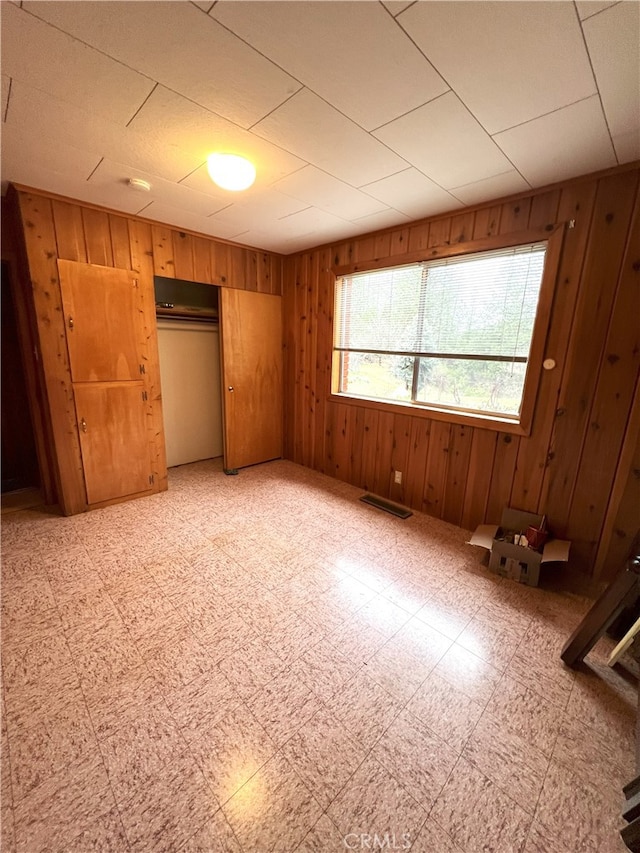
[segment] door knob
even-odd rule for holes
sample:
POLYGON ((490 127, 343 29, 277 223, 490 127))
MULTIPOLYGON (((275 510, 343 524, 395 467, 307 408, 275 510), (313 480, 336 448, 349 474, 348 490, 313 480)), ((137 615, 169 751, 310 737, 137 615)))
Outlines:
POLYGON ((87 431, 87 424, 85 419, 83 417, 80 423, 80 424, 82 431, 86 433, 87 431))
POLYGON ((228 385, 228 390, 229 392, 233 392, 234 391, 234 387, 230 385, 229 387, 228 385))

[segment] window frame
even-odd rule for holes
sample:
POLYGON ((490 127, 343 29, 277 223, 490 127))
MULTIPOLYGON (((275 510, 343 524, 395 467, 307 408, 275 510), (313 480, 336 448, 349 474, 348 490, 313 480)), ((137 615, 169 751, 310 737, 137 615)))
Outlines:
POLYGON ((359 272, 367 272, 442 258, 462 256, 540 242, 547 242, 545 261, 524 383, 520 414, 516 417, 502 416, 491 413, 468 412, 421 402, 390 401, 350 395, 338 391, 340 371, 340 351, 334 349, 334 331, 337 318, 332 316, 330 345, 331 367, 329 400, 338 403, 377 409, 381 411, 424 418, 469 426, 475 426, 518 435, 530 435, 543 366, 544 358, 554 358, 554 353, 545 354, 545 350, 561 254, 565 224, 561 223, 542 230, 531 230, 493 236, 463 243, 449 244, 399 255, 340 265, 336 264, 331 269, 333 276, 332 297, 335 306, 336 279, 342 276, 359 272))

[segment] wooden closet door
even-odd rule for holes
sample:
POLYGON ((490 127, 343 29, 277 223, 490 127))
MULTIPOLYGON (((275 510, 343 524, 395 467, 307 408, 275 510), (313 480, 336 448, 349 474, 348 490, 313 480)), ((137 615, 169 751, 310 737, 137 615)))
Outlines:
POLYGON ((76 405, 80 429, 80 439, 88 503, 91 504, 144 491, 149 489, 150 464, 146 412, 142 382, 130 383, 89 383, 78 386, 74 389, 76 405))
POLYGON ((141 350, 145 347, 141 331, 141 302, 136 273, 126 270, 68 261, 59 260, 58 265, 72 378, 72 382, 91 381, 134 380, 140 378, 141 350))
POLYGON ((137 274, 132 271, 62 260, 58 264, 71 372, 87 499, 89 506, 151 491, 152 486, 151 405, 145 382, 145 366, 147 359, 143 297, 139 288, 137 274))
POLYGON ((230 470, 281 457, 283 442, 283 374, 281 297, 242 290, 221 288, 220 298, 222 369, 224 423, 225 469, 230 470))

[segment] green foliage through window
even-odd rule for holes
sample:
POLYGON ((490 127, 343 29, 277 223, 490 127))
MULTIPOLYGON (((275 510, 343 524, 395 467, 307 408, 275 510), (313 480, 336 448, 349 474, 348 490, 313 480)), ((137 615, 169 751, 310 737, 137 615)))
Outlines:
POLYGON ((521 406, 528 357, 533 334, 547 243, 537 243, 501 250, 484 252, 344 276, 336 281, 334 349, 339 355, 338 392, 349 396, 408 403, 517 418, 521 406))

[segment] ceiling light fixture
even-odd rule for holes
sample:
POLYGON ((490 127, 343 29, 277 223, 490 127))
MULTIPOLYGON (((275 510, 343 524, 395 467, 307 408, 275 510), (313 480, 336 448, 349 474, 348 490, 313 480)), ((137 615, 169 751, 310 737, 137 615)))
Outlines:
POLYGON ((143 179, 137 178, 129 178, 127 182, 130 188, 138 191, 145 192, 149 192, 151 189, 151 184, 147 181, 143 179))
POLYGON ((245 190, 254 183, 256 176, 256 170, 252 163, 245 158, 234 154, 214 153, 207 158, 207 166, 209 174, 214 183, 225 190, 238 191, 245 190))

